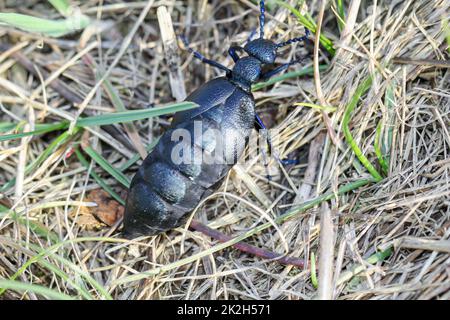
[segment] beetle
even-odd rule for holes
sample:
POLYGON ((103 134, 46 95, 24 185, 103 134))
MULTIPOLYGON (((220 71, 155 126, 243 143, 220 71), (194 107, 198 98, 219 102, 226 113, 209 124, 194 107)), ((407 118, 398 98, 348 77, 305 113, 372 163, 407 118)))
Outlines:
POLYGON ((255 111, 255 103, 250 86, 260 80, 266 80, 276 74, 301 61, 297 60, 283 64, 266 72, 261 69, 266 65, 273 65, 277 56, 277 50, 292 43, 307 40, 309 32, 307 28, 304 36, 291 39, 285 42, 277 43, 264 38, 265 10, 264 0, 259 3, 260 10, 259 21, 260 38, 248 41, 244 47, 236 46, 229 47, 228 52, 234 62, 234 66, 231 70, 217 62, 206 58, 201 54, 190 48, 186 38, 181 38, 190 54, 205 63, 224 71, 225 75, 205 83, 189 95, 185 100, 196 103, 198 107, 175 114, 169 127, 163 134, 155 147, 145 159, 132 180, 126 202, 123 231, 127 238, 155 235, 182 225, 191 211, 198 205, 200 201, 215 191, 229 171, 241 156, 253 129, 267 129, 255 111), (188 137, 182 141, 174 141, 174 134, 187 133, 188 137), (196 161, 196 154, 202 154, 200 161, 196 161), (237 52, 247 54, 241 58, 237 52), (196 132, 200 132, 200 138, 196 137, 196 132), (202 126, 198 128, 199 121, 202 126), (212 155, 216 151, 214 159, 212 155))

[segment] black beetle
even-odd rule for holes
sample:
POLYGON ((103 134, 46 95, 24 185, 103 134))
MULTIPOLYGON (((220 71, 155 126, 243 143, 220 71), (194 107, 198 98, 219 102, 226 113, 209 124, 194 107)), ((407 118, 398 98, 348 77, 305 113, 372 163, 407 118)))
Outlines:
MULTIPOLYGON (((238 160, 243 152, 251 132, 254 128, 265 129, 264 125, 255 112, 255 104, 250 85, 260 80, 265 80, 287 68, 299 60, 281 65, 263 74, 262 66, 274 64, 278 48, 307 39, 308 29, 305 36, 291 39, 278 44, 264 38, 264 27, 265 9, 263 0, 260 3, 260 38, 250 41, 243 47, 233 46, 228 51, 235 63, 232 70, 214 61, 208 59, 188 47, 192 54, 203 62, 225 71, 227 76, 214 79, 206 83, 189 95, 185 100, 199 104, 197 108, 177 113, 168 129, 162 136, 153 150, 146 158, 132 180, 127 199, 124 220, 124 233, 126 237, 131 238, 143 235, 155 235, 179 226, 200 201, 213 192, 220 184, 227 173, 238 160), (183 136, 183 141, 174 141, 174 136, 183 136), (245 57, 239 57, 237 51, 247 53, 245 57), (201 138, 196 137, 197 130, 201 138), (187 137, 182 135, 187 132, 187 137)), ((182 39, 188 48, 187 41, 182 39)))

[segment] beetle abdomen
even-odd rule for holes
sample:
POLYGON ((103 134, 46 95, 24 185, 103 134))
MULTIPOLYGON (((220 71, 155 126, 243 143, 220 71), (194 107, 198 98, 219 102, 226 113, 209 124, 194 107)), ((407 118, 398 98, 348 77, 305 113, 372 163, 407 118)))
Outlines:
POLYGON ((198 103, 200 107, 195 109, 190 113, 184 113, 175 117, 170 128, 163 134, 155 148, 147 157, 132 180, 126 206, 124 221, 124 229, 126 236, 131 237, 142 235, 154 235, 179 226, 204 197, 212 193, 233 165, 237 162, 243 151, 248 137, 254 125, 254 103, 251 95, 239 89, 223 77, 207 83, 192 94, 186 100, 198 103), (212 89, 221 94, 219 98, 215 96, 205 97, 206 93, 212 89), (202 112, 198 112, 198 108, 203 108, 202 112))

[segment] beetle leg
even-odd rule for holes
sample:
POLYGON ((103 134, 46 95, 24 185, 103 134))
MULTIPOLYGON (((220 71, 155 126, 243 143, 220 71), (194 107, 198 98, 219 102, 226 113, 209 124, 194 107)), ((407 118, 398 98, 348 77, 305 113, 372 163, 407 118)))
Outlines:
POLYGON ((279 73, 285 70, 292 65, 303 62, 303 59, 301 58, 296 60, 295 60, 285 64, 283 64, 274 69, 262 74, 260 77, 261 80, 266 80, 279 73))
POLYGON ((238 53, 237 55, 236 51, 241 51, 245 50, 241 47, 237 46, 233 46, 229 48, 228 53, 232 58, 235 63, 239 58, 238 53))
MULTIPOLYGON (((269 132, 267 128, 264 124, 261 118, 256 114, 255 117, 255 125, 257 129, 263 130, 266 137, 266 139, 268 146, 269 151, 269 155, 274 157, 281 165, 288 165, 299 164, 298 160, 292 159, 280 159, 277 155, 273 154, 272 150, 273 150, 270 133, 269 132)), ((267 162, 265 158, 265 165, 267 169, 267 162)), ((263 152, 262 151, 263 157, 265 157, 265 153, 263 152)), ((268 176, 269 181, 270 180, 270 176, 268 176)))
MULTIPOLYGON (((269 132, 268 131, 261 118, 256 114, 255 115, 255 125, 256 129, 262 130, 265 136, 268 147, 269 155, 273 154, 272 153, 272 146, 269 132)), ((263 156, 263 162, 266 172, 266 178, 270 181, 272 180, 269 172, 268 165, 268 160, 265 151, 261 147, 262 158, 263 156)))
POLYGON ((280 164, 285 165, 283 166, 292 165, 296 165, 300 163, 299 160, 293 159, 279 159, 280 164))
POLYGON ((271 156, 272 152, 272 147, 271 138, 267 128, 260 117, 256 114, 255 115, 255 125, 257 129, 262 130, 263 130, 266 137, 267 144, 268 144, 269 153, 271 156))
POLYGON ((230 69, 215 61, 208 59, 205 57, 200 53, 196 51, 191 48, 189 48, 189 43, 185 36, 179 35, 181 36, 179 36, 187 50, 189 52, 196 58, 202 61, 203 63, 208 64, 212 66, 222 70, 228 74, 232 73, 230 69))

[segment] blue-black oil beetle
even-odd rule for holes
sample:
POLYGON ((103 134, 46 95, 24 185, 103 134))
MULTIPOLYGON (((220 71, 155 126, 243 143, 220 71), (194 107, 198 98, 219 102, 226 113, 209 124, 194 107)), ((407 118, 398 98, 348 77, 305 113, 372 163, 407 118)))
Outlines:
MULTIPOLYGON (((258 81, 265 80, 282 71, 299 60, 283 64, 267 72, 262 71, 263 65, 274 65, 278 48, 294 43, 306 40, 308 36, 308 29, 305 36, 294 38, 282 43, 277 43, 264 38, 265 2, 260 0, 260 35, 258 39, 251 40, 243 47, 233 46, 227 51, 235 63, 231 70, 217 62, 207 59, 203 55, 188 48, 193 55, 205 63, 225 71, 227 75, 212 80, 204 84, 188 96, 186 100, 198 104, 197 108, 177 113, 153 150, 146 158, 132 180, 126 203, 124 219, 124 235, 129 238, 145 235, 155 235, 181 225, 189 214, 203 199, 214 191, 242 154, 253 129, 265 129, 264 125, 255 112, 255 104, 251 89, 251 85, 258 81), (238 51, 246 56, 240 57, 238 51), (198 161, 197 153, 202 155, 198 161)), ((187 40, 182 38, 187 48, 187 40)))

